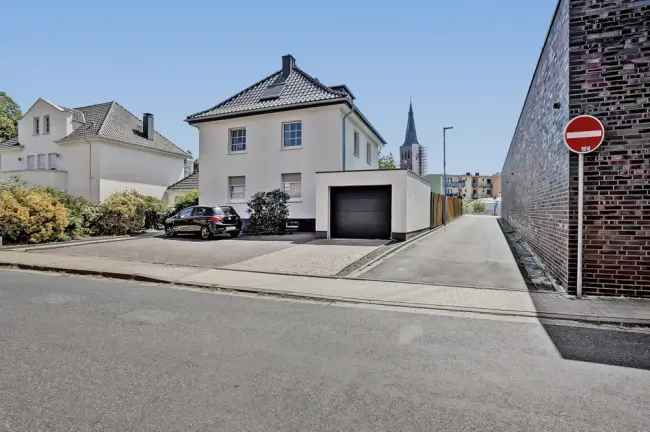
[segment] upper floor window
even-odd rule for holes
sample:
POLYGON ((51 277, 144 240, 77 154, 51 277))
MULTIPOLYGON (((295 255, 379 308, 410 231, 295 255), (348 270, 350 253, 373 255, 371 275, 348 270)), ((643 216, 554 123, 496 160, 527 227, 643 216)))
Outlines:
POLYGON ((302 147, 302 123, 298 121, 293 122, 283 123, 283 147, 288 148, 302 147))
POLYGON ((34 117, 33 122, 33 134, 35 135, 39 135, 40 133, 40 118, 36 117, 34 117))
POLYGON ((43 122, 44 134, 49 134, 50 132, 50 117, 49 115, 45 115, 43 118, 43 122))
POLYGON ((281 175, 282 186, 282 190, 289 195, 290 198, 295 199, 301 197, 301 173, 287 173, 281 175))
POLYGON ((372 154, 373 144, 369 141, 367 141, 367 145, 366 160, 367 164, 371 164, 372 162, 372 154))
POLYGON ((234 128, 230 130, 230 138, 229 151, 232 153, 245 152, 247 143, 246 142, 246 128, 234 128))
POLYGON ((246 198, 245 191, 245 176, 235 176, 231 177, 228 177, 229 199, 232 200, 243 200, 246 198))
POLYGON ((354 130, 353 139, 353 153, 355 157, 359 157, 360 153, 359 132, 355 131, 354 130))

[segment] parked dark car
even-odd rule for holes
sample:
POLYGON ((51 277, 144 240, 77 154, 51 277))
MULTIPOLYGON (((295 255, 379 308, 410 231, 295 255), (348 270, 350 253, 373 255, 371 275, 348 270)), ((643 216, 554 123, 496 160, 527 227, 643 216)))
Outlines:
POLYGON ((165 231, 167 236, 174 236, 178 234, 197 234, 203 239, 209 239, 218 234, 227 234, 234 238, 238 236, 241 232, 242 222, 240 217, 232 207, 228 206, 208 207, 210 206, 193 206, 182 209, 174 215, 165 220, 165 231))

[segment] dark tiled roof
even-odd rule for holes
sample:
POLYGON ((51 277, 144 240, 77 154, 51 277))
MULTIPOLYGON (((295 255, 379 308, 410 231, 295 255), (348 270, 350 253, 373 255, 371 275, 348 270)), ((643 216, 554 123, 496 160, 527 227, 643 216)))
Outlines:
POLYGON ((278 71, 256 83, 230 98, 207 110, 187 116, 187 121, 191 122, 209 118, 217 118, 234 114, 256 111, 268 111, 280 108, 295 106, 318 102, 352 101, 347 92, 341 89, 334 89, 326 86, 294 65, 278 98, 264 99, 262 94, 280 78, 282 71, 278 71))
POLYGON ((20 145, 17 137, 15 137, 7 140, 3 142, 0 142, 0 149, 4 149, 9 148, 21 146, 20 145))
POLYGON ((67 142, 86 137, 100 137, 157 150, 165 151, 184 156, 188 156, 188 154, 162 135, 155 131, 154 140, 148 140, 143 136, 142 119, 138 118, 116 102, 108 102, 71 109, 75 120, 84 123, 59 142, 67 142))
POLYGON ((179 190, 198 189, 199 185, 199 172, 195 170, 195 172, 168 187, 169 190, 179 190))

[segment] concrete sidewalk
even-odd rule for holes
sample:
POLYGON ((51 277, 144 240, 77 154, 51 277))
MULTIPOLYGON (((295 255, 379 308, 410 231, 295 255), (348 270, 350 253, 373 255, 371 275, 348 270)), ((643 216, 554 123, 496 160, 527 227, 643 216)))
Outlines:
POLYGON ((650 301, 639 299, 592 298, 581 300, 574 300, 561 293, 535 292, 469 288, 349 279, 344 278, 297 276, 230 270, 223 270, 134 262, 117 261, 103 258, 77 257, 37 253, 2 251, 0 255, 0 265, 29 269, 56 271, 123 278, 208 288, 322 300, 443 310, 583 321, 590 322, 650 326, 650 301))

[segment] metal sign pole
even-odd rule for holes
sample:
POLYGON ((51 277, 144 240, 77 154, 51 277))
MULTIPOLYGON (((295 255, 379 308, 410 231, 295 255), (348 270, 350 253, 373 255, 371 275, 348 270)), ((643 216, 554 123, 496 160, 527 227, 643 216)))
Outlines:
POLYGON ((584 177, 584 154, 580 153, 579 155, 578 204, 578 243, 577 266, 577 283, 576 288, 577 298, 582 298, 582 293, 583 283, 582 279, 583 273, 583 211, 584 177))

